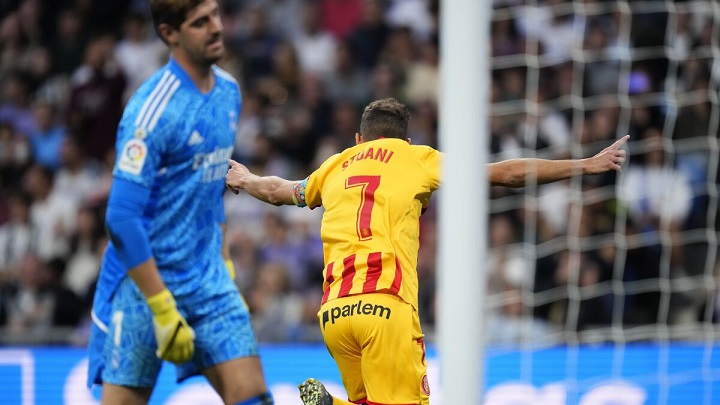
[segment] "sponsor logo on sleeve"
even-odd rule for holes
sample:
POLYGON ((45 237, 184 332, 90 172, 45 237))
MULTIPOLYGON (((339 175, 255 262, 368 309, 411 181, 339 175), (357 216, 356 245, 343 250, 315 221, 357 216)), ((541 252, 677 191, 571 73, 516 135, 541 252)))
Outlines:
POLYGON ((118 169, 125 172, 136 175, 140 174, 143 168, 147 154, 147 147, 144 141, 137 138, 135 138, 128 141, 123 148, 121 155, 118 162, 118 169))

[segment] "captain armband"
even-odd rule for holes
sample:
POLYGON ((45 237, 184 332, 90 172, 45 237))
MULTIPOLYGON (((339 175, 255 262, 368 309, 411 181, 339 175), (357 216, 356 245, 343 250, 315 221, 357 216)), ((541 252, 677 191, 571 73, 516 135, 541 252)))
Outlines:
POLYGON ((294 183, 293 186, 292 198, 295 205, 302 208, 307 206, 305 195, 306 188, 308 179, 307 178, 299 182, 294 183))

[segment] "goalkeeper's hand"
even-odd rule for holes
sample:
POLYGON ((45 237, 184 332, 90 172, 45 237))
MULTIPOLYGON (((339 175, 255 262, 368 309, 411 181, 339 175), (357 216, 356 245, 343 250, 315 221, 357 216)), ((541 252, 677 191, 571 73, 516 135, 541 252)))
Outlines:
POLYGON ((194 351, 194 341, 195 335, 193 330, 188 324, 186 320, 177 310, 175 301, 169 290, 166 289, 148 298, 147 302, 153 314, 153 326, 158 347, 156 353, 159 358, 178 364, 186 362, 192 358, 194 351))

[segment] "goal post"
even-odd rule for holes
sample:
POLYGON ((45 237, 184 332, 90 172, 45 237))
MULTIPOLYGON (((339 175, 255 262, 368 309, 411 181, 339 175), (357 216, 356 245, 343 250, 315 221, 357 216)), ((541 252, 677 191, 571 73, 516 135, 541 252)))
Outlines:
POLYGON ((441 100, 439 104, 440 127, 439 138, 440 148, 446 155, 443 165, 443 184, 439 196, 439 351, 444 404, 477 404, 482 393, 484 347, 482 329, 485 278, 484 273, 484 257, 487 228, 487 193, 486 168, 488 139, 489 61, 488 31, 491 6, 489 1, 467 0, 443 0, 441 4, 441 100))

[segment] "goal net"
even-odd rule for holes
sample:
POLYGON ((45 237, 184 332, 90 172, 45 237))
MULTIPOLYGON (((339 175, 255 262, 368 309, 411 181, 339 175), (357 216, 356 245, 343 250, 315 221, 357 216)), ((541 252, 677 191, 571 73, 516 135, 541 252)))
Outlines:
POLYGON ((720 356, 718 320, 718 163, 720 56, 720 3, 712 1, 495 0, 491 22, 492 72, 491 113, 491 161, 522 156, 553 159, 589 157, 629 133, 628 159, 622 172, 595 176, 576 176, 565 182, 539 186, 532 177, 522 190, 491 189, 488 277, 488 343, 486 404, 711 404, 720 402, 720 356))

